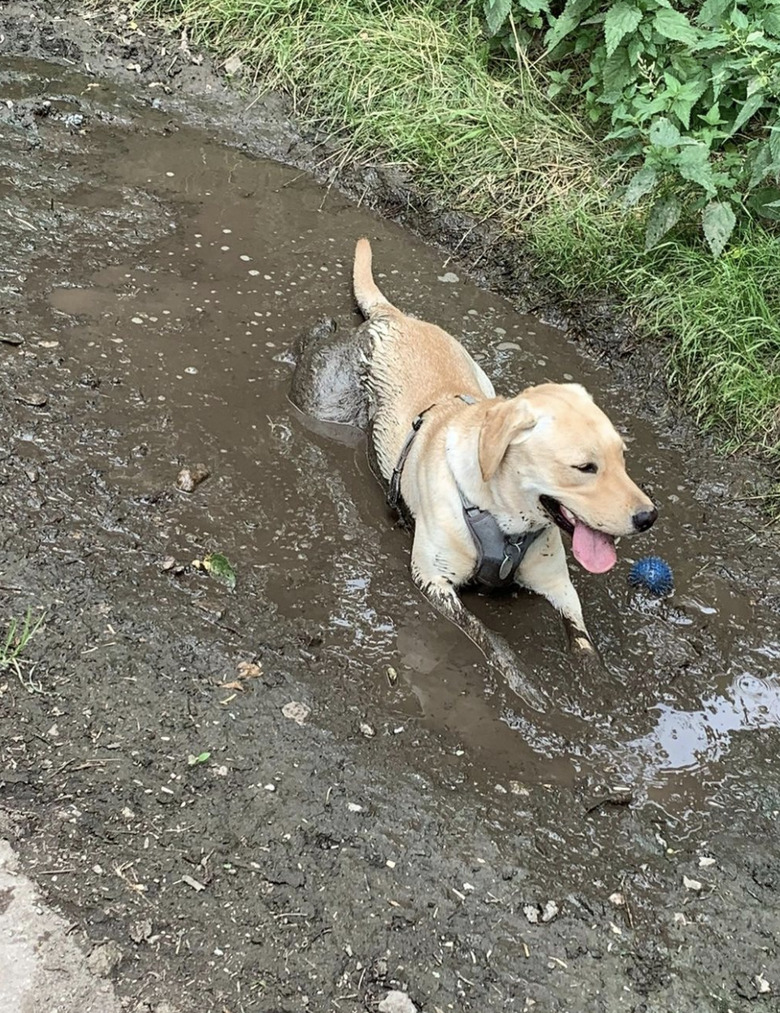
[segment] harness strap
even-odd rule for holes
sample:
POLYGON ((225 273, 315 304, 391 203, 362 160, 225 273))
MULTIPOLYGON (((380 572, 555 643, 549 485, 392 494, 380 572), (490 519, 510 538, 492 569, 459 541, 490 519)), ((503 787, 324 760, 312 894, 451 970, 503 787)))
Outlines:
MULTIPOLYGON (((389 487, 386 502, 391 509, 397 509, 400 498, 400 485, 403 469, 417 434, 427 413, 437 405, 435 401, 416 416, 401 448, 397 462, 390 479, 389 487)), ((474 404, 477 400, 471 395, 459 394, 455 396, 467 404, 474 404)))
POLYGON ((402 446, 397 462, 391 477, 386 502, 391 509, 397 509, 400 498, 400 485, 403 469, 415 438, 428 411, 435 407, 435 402, 416 416, 402 446))
POLYGON ((489 512, 469 502, 459 488, 464 518, 476 548, 478 556, 476 568, 471 580, 488 589, 495 590, 509 587, 515 580, 517 572, 528 550, 544 529, 540 529, 519 534, 506 534, 499 526, 494 516, 489 512))
MULTIPOLYGON (((477 564, 471 580, 490 590, 506 588, 514 582, 518 570, 528 550, 544 529, 511 535, 502 531, 493 515, 468 501, 458 485, 464 519, 477 551, 477 564)), ((401 498, 400 486, 403 469, 417 434, 427 413, 436 406, 435 402, 416 416, 401 448, 398 459, 390 480, 387 501, 391 509, 397 509, 401 498)), ((467 404, 474 404, 476 399, 470 395, 458 394, 458 398, 467 404)))

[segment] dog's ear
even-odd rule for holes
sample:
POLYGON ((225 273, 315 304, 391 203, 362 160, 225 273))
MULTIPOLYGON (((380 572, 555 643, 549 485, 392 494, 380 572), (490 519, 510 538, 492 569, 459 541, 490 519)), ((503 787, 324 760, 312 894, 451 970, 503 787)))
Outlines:
POLYGON ((536 418, 527 400, 520 395, 510 400, 498 399, 487 408, 479 435, 478 455, 483 481, 490 481, 498 469, 510 445, 517 442, 523 433, 528 433, 536 423, 536 418))

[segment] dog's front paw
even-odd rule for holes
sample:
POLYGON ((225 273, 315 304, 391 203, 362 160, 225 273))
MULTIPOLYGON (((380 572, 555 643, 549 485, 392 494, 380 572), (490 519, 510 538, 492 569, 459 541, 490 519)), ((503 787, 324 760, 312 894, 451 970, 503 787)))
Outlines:
POLYGON ((593 676, 603 676, 606 671, 606 667, 597 649, 587 636, 575 631, 570 638, 572 656, 576 666, 583 672, 593 676))

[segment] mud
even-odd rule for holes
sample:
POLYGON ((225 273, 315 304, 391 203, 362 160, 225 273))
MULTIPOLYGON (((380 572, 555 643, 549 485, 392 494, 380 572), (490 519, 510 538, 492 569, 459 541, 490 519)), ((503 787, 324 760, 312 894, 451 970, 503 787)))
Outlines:
POLYGON ((0 13, 5 58, 0 69, 0 512, 0 619, 45 617, 18 658, 0 674, 0 803, 24 867, 88 951, 116 943, 120 959, 103 968, 131 1011, 369 1011, 393 987, 406 991, 421 1010, 525 1010, 645 1013, 777 1009, 780 785, 775 758, 780 720, 777 546, 750 503, 753 478, 746 466, 717 459, 659 399, 650 378, 639 388, 566 337, 470 279, 464 263, 275 158, 314 164, 315 157, 274 96, 247 111, 190 52, 159 55, 160 41, 135 35, 131 52, 109 13, 89 22, 58 5, 10 3, 0 13), (474 598, 469 605, 517 647, 548 706, 540 716, 491 679, 477 652, 419 599, 408 577, 408 539, 387 514, 358 432, 312 424, 288 402, 292 353, 299 330, 328 315, 347 331, 355 322, 348 271, 354 238, 371 235, 380 283, 399 305, 458 334, 504 392, 536 380, 579 378, 629 435, 632 470, 659 503, 663 516, 649 537, 622 545, 620 568, 605 578, 575 577, 611 677, 596 681, 571 668, 562 628, 543 600, 474 598), (633 552, 659 553, 675 567, 676 595, 658 604, 628 591, 624 578, 633 552), (215 551, 228 557, 238 580, 232 592, 192 563, 215 551), (188 495, 175 487, 180 469, 204 464, 210 476, 188 495))

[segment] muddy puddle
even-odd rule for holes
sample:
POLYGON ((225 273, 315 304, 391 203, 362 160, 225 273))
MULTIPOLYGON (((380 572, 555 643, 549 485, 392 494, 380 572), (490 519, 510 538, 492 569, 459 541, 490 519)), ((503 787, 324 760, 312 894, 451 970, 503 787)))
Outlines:
POLYGON ((702 476, 708 464, 669 439, 664 419, 633 417, 608 369, 587 362, 562 332, 514 312, 509 304, 459 276, 446 256, 288 168, 249 157, 149 109, 145 133, 109 128, 124 115, 111 88, 40 66, 12 62, 5 70, 7 95, 42 137, 39 179, 15 175, 14 148, 6 133, 5 236, 34 248, 25 287, 39 332, 25 346, 35 352, 55 348, 61 374, 80 382, 57 396, 91 398, 96 420, 66 464, 72 473, 99 472, 107 489, 138 499, 168 497, 178 467, 203 462, 211 476, 190 498, 176 494, 154 547, 140 546, 138 577, 154 601, 205 595, 200 577, 160 575, 157 556, 162 547, 181 564, 208 550, 227 553, 239 576, 237 594, 313 631, 337 678, 348 675, 367 710, 382 716, 415 718, 469 762, 477 780, 573 784, 584 778, 625 781, 640 796, 674 812, 708 805, 727 773, 732 738, 780 724, 778 618, 744 580, 749 561, 770 562, 762 530, 702 476), (631 473, 655 496, 662 518, 651 535, 622 544, 618 569, 604 578, 575 574, 589 624, 610 669, 609 679, 589 682, 567 658, 562 626, 545 602, 532 596, 471 600, 472 607, 515 645, 550 707, 543 717, 530 711, 486 671, 477 650, 420 600, 407 574, 409 543, 385 509, 359 433, 323 430, 295 411, 287 400, 295 335, 324 315, 354 327, 349 277, 353 241, 365 233, 372 238, 380 283, 398 305, 457 334, 504 393, 529 383, 576 378, 586 384, 629 439, 631 473), (652 602, 626 588, 628 563, 639 554, 662 554, 674 567, 677 593, 669 601, 652 602), (73 91, 90 98, 90 113, 74 112, 56 95, 73 91), (56 134, 59 152, 53 161, 46 135, 56 134))
MULTIPOLYGON (((0 603, 5 617, 46 614, 18 669, 0 671, 0 817, 8 818, 29 872, 92 945, 118 944, 121 964, 111 971, 134 1013, 166 1009, 274 1013, 374 1008, 389 987, 408 990, 422 1011, 536 1009, 570 1013, 572 989, 583 996, 580 1013, 740 1011, 780 987, 780 968, 766 941, 777 931, 777 727, 780 722, 777 551, 770 532, 749 508, 750 470, 716 458, 665 410, 551 328, 470 282, 458 260, 293 170, 220 142, 233 123, 211 132, 195 129, 157 99, 168 52, 128 88, 36 59, 7 59, 0 68, 0 473, 0 603), (469 605, 515 646, 548 708, 533 712, 490 674, 475 648, 427 606, 410 583, 408 537, 388 514, 359 433, 315 425, 288 402, 294 338, 322 316, 355 326, 349 279, 354 240, 370 235, 381 285, 398 305, 459 335, 504 393, 541 380, 581 379, 627 435, 632 475, 653 494, 662 516, 649 536, 622 543, 616 571, 602 578, 574 572, 589 625, 610 673, 586 678, 568 659, 562 625, 543 599, 469 597, 469 605), (666 602, 649 601, 626 586, 630 560, 652 552, 673 565, 677 592, 666 602), (234 593, 190 565, 212 551, 226 554, 238 575, 234 593), (175 488, 179 469, 203 464, 210 475, 189 495, 175 488), (302 726, 282 711, 291 701, 305 704, 302 726)), ((103 51, 77 17, 63 22, 73 45, 103 51)), ((21 39, 37 6, 23 0, 21 39)))

